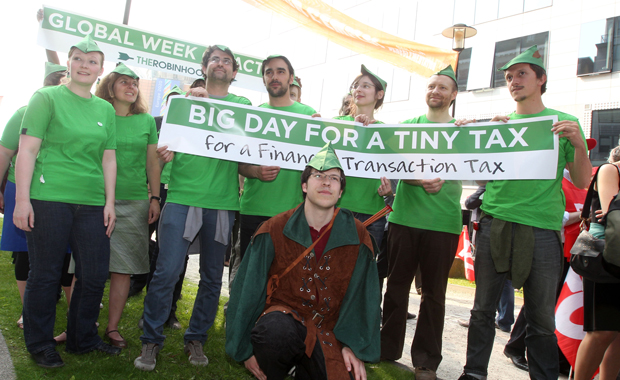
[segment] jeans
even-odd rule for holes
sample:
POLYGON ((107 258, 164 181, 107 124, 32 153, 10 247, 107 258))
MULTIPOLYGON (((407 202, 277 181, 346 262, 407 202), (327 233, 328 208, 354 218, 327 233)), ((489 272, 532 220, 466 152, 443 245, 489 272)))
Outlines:
POLYGON ((496 320, 497 323, 502 330, 510 331, 512 326, 515 322, 514 315, 514 291, 511 280, 507 279, 504 283, 497 311, 498 313, 496 320))
POLYGON ((327 380, 325 361, 318 338, 310 358, 305 353, 306 348, 305 339, 307 333, 306 327, 296 320, 291 315, 275 311, 261 317, 251 331, 251 338, 253 351, 260 368, 270 380, 285 379, 291 368, 295 366, 295 380, 327 380))
POLYGON ((55 319, 57 294, 60 282, 68 244, 72 246, 75 263, 75 274, 77 279, 72 295, 68 318, 66 351, 76 353, 83 353, 91 351, 102 342, 97 330, 96 323, 100 311, 99 307, 108 275, 110 248, 110 241, 106 234, 106 228, 103 223, 103 206, 90 206, 47 201, 31 200, 36 219, 34 228, 26 234, 30 263, 30 270, 24 298, 24 335, 27 349, 32 354, 40 352, 56 345, 53 332, 55 319))
MULTIPOLYGON (((141 340, 143 344, 150 343, 155 343, 163 346, 164 340, 163 327, 170 314, 174 288, 184 267, 190 241, 183 239, 184 228, 189 206, 168 202, 162 212, 159 229, 160 233, 160 250, 155 270, 144 303, 144 325, 141 340)), ((199 289, 195 301, 189 325, 184 337, 186 343, 193 340, 197 340, 204 344, 207 338, 207 332, 212 325, 216 315, 222 283, 222 279, 224 258, 227 246, 214 240, 216 231, 218 210, 208 209, 202 209, 202 227, 199 232, 199 237, 201 241, 199 289)), ((234 211, 227 211, 229 215, 229 225, 223 226, 225 234, 229 235, 234 221, 234 211)))
MULTIPOLYGON (((534 379, 557 379, 559 370, 558 365, 557 340, 555 333, 555 309, 556 289, 561 272, 563 254, 557 232, 533 227, 535 241, 531 271, 523 286, 524 294, 524 305, 527 310, 527 331, 525 340, 530 377, 534 379)), ((506 278, 509 273, 497 273, 490 253, 490 241, 491 217, 485 217, 480 223, 477 238, 477 252, 475 264, 476 288, 474 306, 471 312, 470 326, 468 332, 467 359, 464 369, 465 373, 483 377, 487 376, 487 370, 495 335, 494 316, 506 278)))
MULTIPOLYGON (((386 222, 385 216, 376 221, 370 225, 366 227, 368 231, 374 239, 378 247, 381 247, 381 245, 383 238, 386 222)), ((353 212, 353 216, 360 221, 363 222, 374 215, 361 213, 353 212)))

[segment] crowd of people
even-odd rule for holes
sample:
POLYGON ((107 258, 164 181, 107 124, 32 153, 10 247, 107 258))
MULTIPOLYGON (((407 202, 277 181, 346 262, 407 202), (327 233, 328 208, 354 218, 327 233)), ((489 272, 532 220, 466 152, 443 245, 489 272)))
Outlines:
MULTIPOLYGON (((192 365, 208 365, 203 349, 217 312, 227 250, 238 243, 230 262, 237 268, 227 309, 226 352, 259 379, 282 379, 289 375, 299 379, 366 379, 364 362, 395 361, 402 357, 407 326, 409 294, 414 277, 422 277, 422 296, 411 354, 416 380, 435 379, 441 360, 447 284, 463 223, 460 202, 463 187, 460 181, 347 178, 333 147, 329 143, 299 170, 247 164, 171 151, 165 146, 157 147, 161 119, 150 116, 140 92, 138 75, 122 62, 91 91, 103 71, 104 53, 88 35, 69 49, 67 66, 47 64, 45 86, 34 93, 28 105, 15 112, 0 141, 0 170, 9 171, 3 200, 5 216, 1 249, 14 252, 16 278, 23 300, 23 328, 26 348, 39 367, 52 368, 65 365, 55 346, 64 340, 67 353, 98 351, 115 356, 129 344, 118 331, 133 276, 146 284, 140 354, 133 363, 138 370, 153 371, 165 342, 164 325, 180 327, 175 312, 187 264, 188 251, 195 249, 200 255, 200 282, 183 345, 192 365), (65 337, 54 337, 55 306, 61 285, 70 303, 65 337), (98 319, 104 286, 110 278, 109 315, 103 339, 98 333, 98 319), (149 254, 149 239, 155 229, 158 247, 149 254), (386 219, 384 206, 393 202, 393 211, 386 219)), ((559 371, 554 314, 557 292, 566 264, 559 232, 572 216, 565 217, 564 174, 577 190, 588 187, 592 173, 585 137, 576 117, 544 107, 547 72, 535 45, 501 67, 517 111, 492 120, 505 121, 555 115, 558 119, 551 130, 561 138, 555 180, 500 180, 486 183, 476 230, 476 294, 468 329, 466 364, 459 380, 486 379, 495 332, 495 314, 502 294, 522 287, 527 315, 522 318, 523 359, 532 379, 557 379, 559 371)), ((620 369, 618 286, 584 281, 587 335, 577 357, 576 379, 589 379, 601 362, 601 380, 615 379, 620 369)), ((228 92, 239 68, 233 50, 223 45, 210 45, 201 57, 204 80, 197 80, 186 93, 176 87, 170 94, 209 98, 251 106, 249 99, 228 92)), ((261 74, 270 100, 258 107, 318 117, 316 110, 301 102, 301 81, 287 56, 271 55, 262 62, 261 74)), ((375 113, 382 105, 388 83, 363 65, 344 98, 338 119, 376 125, 375 113)), ((460 127, 471 121, 454 119, 448 111, 458 92, 454 70, 449 66, 429 77, 426 89, 427 113, 401 122, 405 124, 452 123, 460 127)), ((619 173, 616 165, 604 165, 598 178, 596 207, 606 213, 610 198, 618 193, 619 173)), ((602 237, 603 226, 594 222, 590 230, 602 237)))

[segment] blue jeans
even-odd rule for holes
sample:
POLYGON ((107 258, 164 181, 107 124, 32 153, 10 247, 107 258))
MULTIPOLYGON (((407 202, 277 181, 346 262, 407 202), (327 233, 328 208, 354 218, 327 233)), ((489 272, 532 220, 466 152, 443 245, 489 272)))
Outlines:
MULTIPOLYGON (((376 221, 370 225, 366 227, 368 231, 372 236, 375 240, 377 247, 380 247, 381 245, 385 229, 386 221, 385 216, 376 221)), ((360 221, 363 222, 374 215, 364 213, 352 212, 354 217, 360 221)))
POLYGON ((75 274, 77 279, 72 295, 68 318, 66 351, 76 353, 83 353, 91 351, 102 341, 98 334, 96 323, 100 311, 99 307, 108 275, 110 247, 110 239, 105 235, 106 229, 103 223, 103 206, 89 206, 47 201, 31 200, 35 216, 35 226, 31 232, 26 232, 30 264, 30 270, 24 297, 24 334, 26 346, 29 352, 34 354, 56 345, 53 332, 55 319, 57 292, 60 285, 63 265, 69 242, 72 248, 75 265, 75 274))
MULTIPOLYGON (((557 285, 561 273, 563 254, 557 232, 533 227, 535 241, 531 271, 523 286, 524 294, 524 305, 528 311, 526 343, 530 377, 534 379, 552 379, 557 380, 559 371, 558 363, 557 340, 555 333, 555 319, 554 315, 557 285)), ((477 233, 477 253, 475 262, 476 286, 474 306, 471 312, 470 326, 468 332, 467 361, 464 369, 465 373, 482 377, 487 377, 487 370, 495 336, 494 319, 495 313, 508 273, 497 273, 490 253, 490 241, 491 217, 485 217, 480 223, 480 227, 477 233)))
POLYGON ((512 326, 514 323, 514 291, 511 280, 507 279, 504 283, 500 299, 497 311, 498 313, 496 321, 500 328, 504 330, 511 330, 512 326))
MULTIPOLYGON (((159 236, 160 249, 155 270, 144 303, 144 323, 143 334, 140 339, 144 343, 155 343, 163 346, 165 338, 163 334, 163 327, 169 316, 171 307, 174 288, 185 265, 185 259, 190 243, 182 237, 189 206, 168 202, 162 212, 159 228, 159 236)), ((197 340, 204 344, 207 338, 207 332, 213 323, 217 312, 222 282, 223 266, 227 246, 215 241, 218 210, 208 209, 202 209, 202 220, 203 224, 198 236, 201 240, 200 267, 200 276, 199 289, 194 304, 189 326, 184 335, 185 342, 197 340)), ((230 235, 234 219, 234 211, 227 211, 229 215, 229 224, 223 227, 226 235, 230 235)))

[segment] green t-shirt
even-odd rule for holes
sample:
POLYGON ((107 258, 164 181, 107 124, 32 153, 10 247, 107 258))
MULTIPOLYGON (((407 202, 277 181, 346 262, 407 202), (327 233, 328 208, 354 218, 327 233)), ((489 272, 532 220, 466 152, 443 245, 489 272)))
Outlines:
POLYGON ((165 164, 161 173, 161 175, 160 182, 163 184, 168 184, 170 180, 170 175, 172 166, 172 162, 170 162, 165 164))
MULTIPOLYGON (((385 207, 383 197, 379 195, 377 191, 381 184, 381 179, 373 179, 353 177, 346 177, 346 187, 337 205, 339 207, 347 209, 357 213, 361 213, 373 215, 385 207)), ((355 121, 352 115, 334 117, 335 120, 355 121)), ((376 121, 376 124, 385 124, 380 121, 376 121)))
MULTIPOLYGON (((551 180, 515 180, 493 181, 487 184, 483 203, 481 209, 487 214, 503 220, 531 226, 543 229, 560 230, 562 226, 563 213, 565 209, 565 198, 561 188, 564 168, 567 162, 573 162, 575 149, 567 138, 559 138, 559 152, 556 178, 551 180)), ((558 115, 558 121, 565 120, 578 121, 577 117, 547 108, 538 114, 522 115, 514 113, 509 115, 511 120, 553 115, 558 115)), ((585 142, 585 136, 580 128, 581 135, 585 142)))
MULTIPOLYGON (((462 189, 461 181, 446 181, 439 192, 431 194, 427 193, 422 186, 414 186, 400 181, 396 191, 393 207, 394 211, 389 215, 389 222, 415 228, 456 234, 460 234, 462 230, 462 214, 460 200, 462 189)), ((427 124, 434 123, 427 119, 425 115, 404 121, 400 124, 427 124)))
MULTIPOLYGON (((169 202, 190 206, 213 209, 239 211, 239 201, 238 190, 239 186, 238 175, 238 163, 230 161, 176 152, 172 163, 167 200, 169 202)), ((244 97, 229 94, 218 100, 247 105, 251 105, 250 101, 244 97)))
POLYGON ((110 103, 93 95, 87 99, 74 94, 65 85, 44 87, 35 92, 28 104, 22 124, 22 134, 42 139, 33 174, 30 192, 30 198, 39 200, 98 206, 105 205, 105 192, 102 162, 104 150, 116 150, 116 120, 114 108, 110 103))
POLYGON ((153 117, 147 113, 143 113, 125 117, 116 115, 116 135, 117 147, 116 154, 117 166, 116 199, 123 200, 141 200, 148 199, 147 176, 146 168, 147 158, 147 145, 156 144, 158 140, 155 121, 153 117))
MULTIPOLYGON (((302 171, 285 169, 281 169, 275 180, 268 182, 263 182, 258 179, 245 178, 244 189, 241 199, 241 214, 271 217, 295 207, 303 201, 300 179, 302 171)), ((268 103, 262 104, 259 107, 307 115, 314 115, 316 112, 313 108, 301 103, 295 102, 293 105, 285 107, 272 107, 268 103)))
MULTIPOLYGON (((19 141, 19 135, 23 118, 26 110, 26 106, 23 106, 15 112, 6 125, 0 141, 0 145, 1 145, 10 150, 15 151, 18 149, 19 141)), ((15 167, 16 155, 13 155, 8 170, 8 181, 15 183, 15 167)))

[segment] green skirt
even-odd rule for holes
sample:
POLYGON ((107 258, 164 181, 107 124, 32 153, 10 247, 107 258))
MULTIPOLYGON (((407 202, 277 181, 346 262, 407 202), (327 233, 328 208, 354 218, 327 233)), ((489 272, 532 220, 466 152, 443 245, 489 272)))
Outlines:
POLYGON ((116 224, 110 240, 110 261, 109 272, 127 274, 139 274, 148 273, 150 269, 148 251, 149 247, 148 224, 149 200, 115 200, 116 224))

